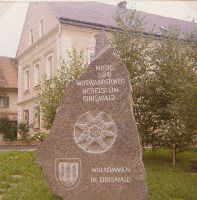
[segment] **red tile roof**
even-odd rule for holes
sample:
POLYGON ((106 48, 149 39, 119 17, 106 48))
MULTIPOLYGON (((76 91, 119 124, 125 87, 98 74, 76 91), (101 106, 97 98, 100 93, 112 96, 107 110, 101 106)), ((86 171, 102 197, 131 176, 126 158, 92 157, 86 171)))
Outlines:
POLYGON ((18 88, 17 83, 17 60, 13 58, 6 57, 0 56, 0 86, 7 88, 18 88))

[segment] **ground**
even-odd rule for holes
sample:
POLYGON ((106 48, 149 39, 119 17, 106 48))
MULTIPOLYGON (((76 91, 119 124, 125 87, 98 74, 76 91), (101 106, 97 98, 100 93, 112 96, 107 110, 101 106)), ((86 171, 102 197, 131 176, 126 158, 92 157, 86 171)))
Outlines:
MULTIPOLYGON (((179 154, 178 157, 177 166, 173 167, 171 164, 170 156, 169 152, 162 150, 155 152, 148 150, 144 152, 144 160, 147 173, 148 184, 150 197, 150 200, 197 200, 197 173, 193 173, 189 172, 188 165, 189 159, 194 159, 196 155, 196 152, 187 152, 179 154)), ((52 193, 47 184, 43 176, 39 167, 35 163, 35 153, 31 152, 0 152, 0 200, 59 200, 59 198, 55 197, 52 193)))

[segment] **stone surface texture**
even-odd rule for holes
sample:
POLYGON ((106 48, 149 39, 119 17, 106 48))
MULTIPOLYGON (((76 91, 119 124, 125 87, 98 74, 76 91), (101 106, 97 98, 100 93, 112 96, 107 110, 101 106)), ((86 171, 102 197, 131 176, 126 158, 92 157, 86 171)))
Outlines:
POLYGON ((139 137, 133 113, 133 103, 131 95, 131 87, 128 72, 122 61, 114 52, 113 47, 109 47, 90 64, 86 72, 67 86, 63 99, 59 107, 49 136, 40 146, 37 151, 37 161, 47 179, 49 185, 54 193, 66 200, 148 200, 148 195, 145 171, 142 159, 142 155, 139 137))

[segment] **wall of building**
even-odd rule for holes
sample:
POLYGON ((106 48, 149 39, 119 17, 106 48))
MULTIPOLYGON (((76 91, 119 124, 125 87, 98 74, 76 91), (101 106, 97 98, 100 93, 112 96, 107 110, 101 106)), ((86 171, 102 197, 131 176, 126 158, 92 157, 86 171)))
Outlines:
POLYGON ((5 115, 9 117, 9 119, 13 121, 17 121, 17 107, 18 109, 17 104, 17 90, 13 91, 8 91, 10 90, 6 91, 5 89, 4 95, 0 95, 3 96, 9 97, 9 107, 5 108, 0 108, 0 116, 5 116, 5 115))
POLYGON ((82 49, 84 51, 84 55, 87 57, 89 52, 91 51, 94 52, 95 48, 95 41, 96 43, 94 36, 97 32, 98 34, 98 30, 83 27, 79 27, 70 25, 62 25, 61 43, 62 43, 60 46, 60 53, 64 53, 63 51, 67 50, 63 48, 67 47, 65 46, 67 45, 63 44, 70 40, 71 44, 71 48, 75 48, 79 51, 82 49))
POLYGON ((48 36, 41 41, 33 48, 27 53, 21 57, 19 58, 18 75, 18 107, 19 105, 18 114, 18 121, 21 122, 24 120, 23 117, 23 110, 29 109, 30 117, 29 115, 30 124, 34 123, 33 122, 33 108, 39 103, 38 98, 43 80, 46 75, 46 60, 49 55, 53 56, 52 57, 52 73, 56 73, 57 72, 59 67, 58 64, 58 51, 57 47, 58 39, 58 28, 49 36, 48 36), (34 77, 35 70, 35 66, 38 62, 39 64, 40 84, 39 86, 35 86, 34 82, 35 76, 34 77), (25 92, 25 73, 27 69, 29 72, 29 90, 25 92))
POLYGON ((47 2, 31 2, 29 6, 22 32, 20 41, 17 54, 18 56, 20 55, 31 46, 29 43, 29 37, 30 31, 32 28, 33 32, 34 43, 38 41, 41 38, 39 34, 39 23, 42 18, 43 20, 43 25, 44 35, 50 31, 52 29, 59 23, 57 19, 52 15, 48 9, 47 4, 47 2))
POLYGON ((67 59, 67 51, 69 51, 73 48, 77 49, 78 51, 83 50, 86 61, 90 61, 90 53, 93 54, 95 47, 95 40, 94 36, 98 31, 90 28, 78 27, 70 25, 59 25, 57 28, 50 32, 46 37, 41 40, 33 47, 27 52, 23 55, 19 57, 18 78, 18 122, 24 122, 24 110, 29 110, 29 123, 31 126, 34 122, 34 107, 39 104, 39 99, 38 97, 40 92, 41 86, 37 87, 34 87, 34 67, 35 63, 39 63, 40 69, 40 74, 41 84, 42 86, 43 79, 46 74, 46 59, 48 55, 52 55, 53 59, 53 66, 52 73, 55 74, 60 68, 60 57, 64 57, 64 59, 67 59), (24 72, 29 69, 29 91, 24 91, 24 72))

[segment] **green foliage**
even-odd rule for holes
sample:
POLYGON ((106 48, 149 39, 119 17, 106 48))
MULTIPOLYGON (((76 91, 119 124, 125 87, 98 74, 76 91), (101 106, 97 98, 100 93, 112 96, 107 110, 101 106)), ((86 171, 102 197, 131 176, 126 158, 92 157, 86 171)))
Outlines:
POLYGON ((27 140, 29 136, 29 128, 28 124, 24 123, 23 124, 22 122, 18 124, 18 132, 23 140, 27 140))
POLYGON ((197 112, 195 100, 197 99, 197 78, 190 60, 190 56, 188 53, 188 43, 179 39, 181 35, 176 31, 172 30, 165 34, 164 34, 161 42, 157 42, 152 50, 151 60, 151 64, 154 70, 150 76, 150 79, 147 85, 147 94, 145 97, 149 107, 146 112, 151 113, 150 115, 152 123, 147 125, 146 128, 151 130, 151 134, 145 131, 143 139, 145 143, 149 143, 153 140, 155 146, 173 149, 176 151, 184 151, 192 143, 197 127, 196 118, 197 120, 197 112), (145 139, 149 136, 153 137, 150 141, 145 139))
POLYGON ((48 135, 46 132, 38 132, 34 133, 34 134, 31 138, 32 141, 42 141, 46 139, 48 135))
POLYGON ((126 13, 122 19, 118 18, 119 27, 123 30, 122 31, 114 33, 112 40, 116 48, 118 53, 124 62, 130 74, 131 83, 133 88, 134 112, 138 127, 142 140, 143 145, 158 148, 160 147, 172 149, 174 153, 185 150, 192 144, 197 126, 196 120, 197 116, 196 100, 197 98, 197 80, 196 76, 197 62, 197 49, 196 42, 192 43, 191 36, 189 42, 181 39, 182 35, 178 30, 169 30, 163 34, 160 40, 154 40, 151 34, 145 37, 143 33, 144 27, 143 19, 139 19, 135 14, 135 12, 131 12, 130 14, 126 13))
POLYGON ((45 79, 41 89, 40 100, 40 105, 42 116, 42 126, 46 129, 51 129, 56 112, 56 111, 63 97, 65 87, 67 86, 70 81, 77 78, 80 74, 84 72, 86 68, 86 64, 84 62, 84 56, 83 51, 77 52, 77 50, 73 49, 68 55, 68 61, 66 61, 62 57, 60 65, 61 66, 61 70, 49 80, 45 79))
POLYGON ((3 135, 5 139, 9 139, 13 140, 16 139, 17 133, 17 125, 9 120, 8 117, 1 117, 0 120, 0 132, 4 134, 3 135))
POLYGON ((144 76, 147 72, 148 64, 147 60, 149 52, 147 48, 151 41, 151 38, 144 38, 144 24, 145 26, 144 20, 139 18, 136 14, 135 11, 133 11, 126 13, 122 17, 118 17, 117 20, 119 27, 122 31, 118 32, 113 32, 112 42, 117 51, 117 52, 120 56, 125 64, 130 74, 131 82, 134 92, 138 89, 136 88, 142 81, 143 83, 144 76))

